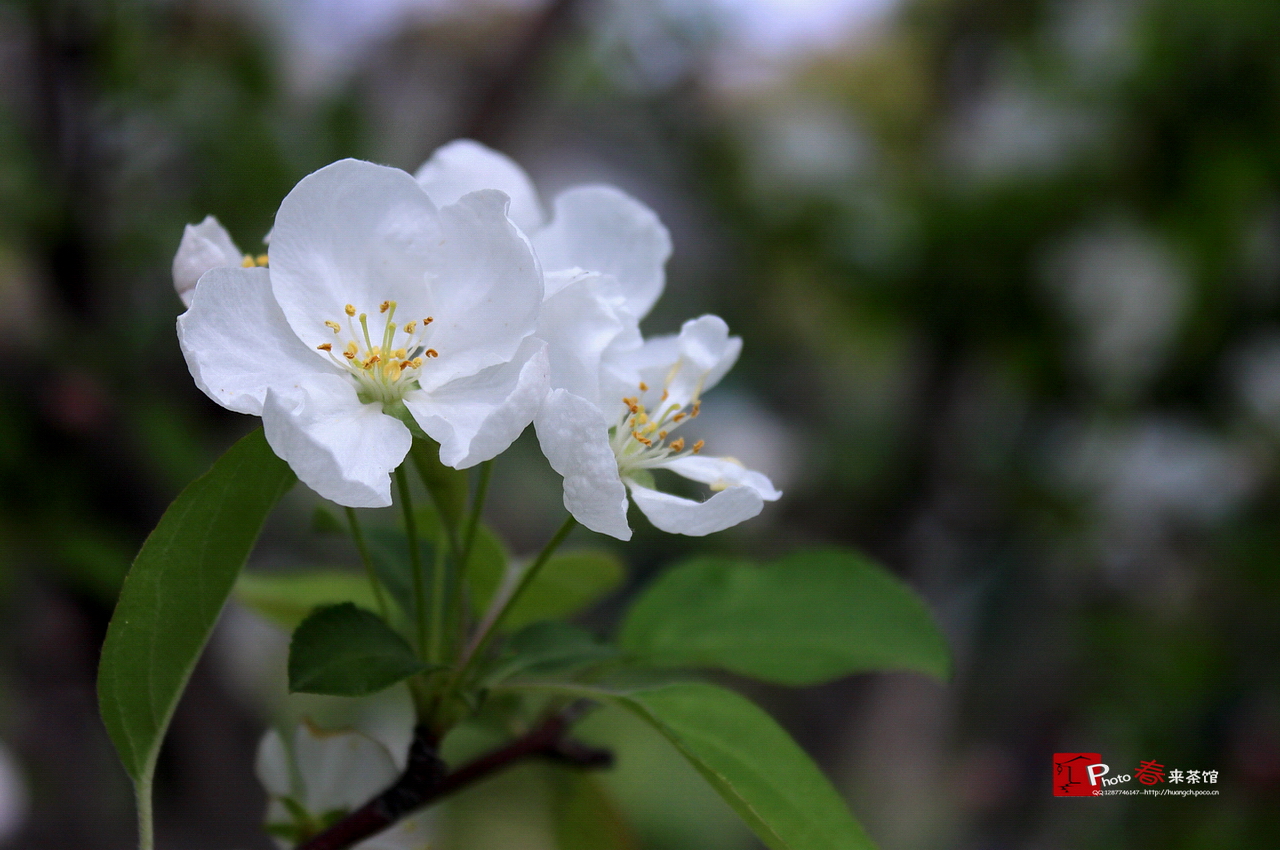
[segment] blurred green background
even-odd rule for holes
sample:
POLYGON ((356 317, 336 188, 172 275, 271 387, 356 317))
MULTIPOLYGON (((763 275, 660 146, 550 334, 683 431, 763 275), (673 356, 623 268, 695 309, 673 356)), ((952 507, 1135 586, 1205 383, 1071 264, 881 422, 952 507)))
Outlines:
MULTIPOLYGON (((720 313, 746 341, 742 363, 706 403, 716 448, 770 474, 787 495, 756 520, 705 541, 668 537, 644 525, 625 548, 632 588, 685 553, 719 551, 770 557, 815 543, 858 546, 907 579, 930 602, 954 647, 957 675, 946 687, 909 674, 864 676, 805 691, 749 688, 821 763, 883 848, 1269 848, 1280 846, 1280 468, 1280 4, 1269 0, 586 0, 4 0, 0 19, 0 846, 36 850, 128 848, 134 839, 129 789, 97 717, 92 678, 115 592, 133 554, 172 496, 254 422, 219 409, 192 385, 176 343, 169 264, 185 224, 215 213, 245 250, 255 252, 281 198, 303 174, 350 155, 414 170, 439 143, 469 135, 515 156, 548 198, 579 181, 614 182, 654 207, 674 235, 666 294, 645 330, 668 333, 699 312, 720 313), (1053 799, 1050 760, 1056 751, 1100 752, 1118 773, 1151 758, 1170 768, 1220 771, 1215 797, 1053 799)), ((230 609, 196 675, 161 759, 157 801, 161 847, 266 848, 252 751, 279 703, 263 682, 278 674, 284 636, 240 609, 230 609)), ((614 717, 592 719, 619 748, 623 766, 606 780, 638 849, 747 850, 754 840, 662 745, 614 717)), ((545 809, 564 789, 529 767, 466 794, 441 817, 451 848, 556 848, 545 809)), ((517 551, 533 551, 559 522, 559 482, 527 437, 498 462, 489 518, 517 551)), ((299 490, 276 513, 250 567, 355 562, 342 545, 309 536, 313 498, 299 490)), ((621 603, 616 598, 587 621, 604 628, 621 603)))

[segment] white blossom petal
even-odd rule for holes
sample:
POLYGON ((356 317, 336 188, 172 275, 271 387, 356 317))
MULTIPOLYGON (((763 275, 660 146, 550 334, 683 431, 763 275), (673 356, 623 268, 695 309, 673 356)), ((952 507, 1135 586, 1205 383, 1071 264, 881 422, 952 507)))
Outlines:
POLYGON ((653 525, 663 531, 691 536, 703 536, 729 528, 759 514, 763 506, 762 498, 756 490, 746 486, 734 486, 716 493, 708 500, 700 502, 656 491, 628 481, 632 498, 653 525))
POLYGON ((443 464, 461 469, 489 460, 506 450, 531 422, 548 388, 548 366, 545 342, 529 337, 512 360, 450 383, 431 392, 415 391, 405 394, 404 403, 423 430, 440 444, 440 459, 443 464))
POLYGON ((667 462, 663 467, 692 480, 711 485, 713 490, 722 490, 734 486, 745 486, 755 490, 765 501, 775 501, 781 497, 781 492, 775 489, 768 477, 762 473, 748 469, 734 459, 693 455, 667 462))
POLYGON ((589 185, 569 189, 555 199, 552 222, 545 228, 531 235, 543 267, 551 271, 576 268, 612 275, 617 279, 625 296, 627 310, 638 319, 646 315, 661 294, 665 280, 664 265, 671 252, 671 239, 656 214, 642 203, 616 188, 602 185, 589 185))
POLYGON ((424 283, 434 264, 441 236, 437 208, 410 175, 400 170, 349 159, 330 164, 303 178, 281 203, 272 232, 270 259, 271 283, 276 299, 297 336, 311 348, 334 339, 325 321, 347 321, 342 309, 347 303, 375 318, 383 300, 396 300, 402 321, 419 320, 433 313, 430 292, 424 283))
POLYGON ((545 299, 539 319, 537 336, 548 343, 551 385, 599 405, 602 401, 600 392, 602 357, 626 330, 628 323, 622 319, 612 303, 614 280, 595 273, 576 271, 547 274, 548 281, 556 280, 556 292, 545 299))
POLYGON ((534 422, 541 448, 553 469, 563 477, 564 505, 579 523, 592 530, 623 540, 630 540, 631 530, 627 522, 627 494, 617 471, 617 462, 609 442, 608 428, 595 404, 557 388, 549 393, 534 422))
POLYGON ((301 481, 322 496, 347 507, 385 507, 391 505, 390 473, 401 464, 413 440, 406 425, 382 412, 381 403, 361 404, 354 385, 340 375, 315 375, 291 388, 269 387, 262 412, 266 438, 277 455, 286 460, 301 481))
POLYGON ((419 382, 427 390, 512 359, 524 339, 534 332, 543 296, 543 276, 531 248, 506 217, 507 196, 493 190, 471 192, 455 204, 440 209, 440 235, 429 259, 427 284, 435 320, 431 327, 430 345, 441 355, 425 369, 419 382))
POLYGON ((260 741, 255 760, 255 774, 270 796, 292 796, 296 792, 292 785, 292 774, 289 756, 282 737, 276 729, 270 729, 260 741))
POLYGON ((619 371, 633 373, 652 387, 665 390, 669 393, 668 403, 684 406, 714 387, 732 367, 740 354, 742 346, 741 338, 728 336, 728 325, 719 316, 705 315, 684 323, 679 334, 656 337, 644 341, 642 346, 622 353, 606 361, 619 371))
POLYGON ((306 796, 303 804, 309 812, 316 815, 336 809, 353 809, 363 804, 395 781, 399 772, 392 756, 383 744, 364 734, 349 730, 331 732, 317 729, 305 723, 299 726, 294 737, 294 754, 299 772, 306 787, 306 796))
POLYGON ((309 375, 329 371, 328 365, 317 359, 294 334, 272 295, 267 268, 220 268, 209 271, 195 294, 189 310, 178 317, 177 330, 180 345, 196 385, 217 403, 234 411, 260 416, 268 386, 291 387, 309 375))
POLYGON ((437 205, 442 207, 454 203, 466 194, 483 189, 496 189, 505 193, 510 199, 509 216, 516 225, 529 233, 540 228, 545 219, 535 188, 524 170, 507 156, 469 139, 459 139, 438 148, 427 162, 422 165, 414 177, 437 205))
POLYGON ((243 256, 228 233, 213 215, 209 215, 197 225, 186 224, 179 247, 172 264, 172 273, 175 290, 185 306, 189 307, 198 281, 205 272, 215 268, 240 267, 243 256))

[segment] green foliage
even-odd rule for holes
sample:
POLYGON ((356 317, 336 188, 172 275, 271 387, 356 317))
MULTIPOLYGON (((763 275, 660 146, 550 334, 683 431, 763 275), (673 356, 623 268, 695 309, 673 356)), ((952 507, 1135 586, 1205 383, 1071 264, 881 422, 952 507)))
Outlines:
POLYGON ((485 677, 488 682, 498 682, 518 676, 561 677, 617 659, 620 653, 616 647, 601 641, 585 630, 570 624, 554 620, 546 620, 530 624, 511 636, 485 677))
POLYGON ((372 588, 364 575, 338 570, 318 570, 306 572, 278 575, 274 574, 242 573, 236 583, 233 593, 237 601, 286 629, 293 630, 316 608, 348 601, 370 611, 376 610, 377 604, 372 588))
POLYGON ((297 479, 285 463, 274 455, 260 429, 239 441, 204 475, 187 487, 171 505, 143 546, 123 584, 103 650, 98 679, 100 708, 106 727, 136 788, 141 847, 152 847, 151 784, 160 745, 186 683, 270 510, 297 479))
MULTIPOLYGON (((549 559, 504 619, 502 629, 510 631, 540 620, 565 618, 585 609, 618 586, 625 574, 622 564, 613 554, 604 551, 581 550, 554 555, 549 559)), ((482 534, 477 536, 477 544, 468 573, 472 601, 477 612, 483 612, 503 582, 506 566, 494 557, 483 555, 482 534)))
POLYGON ((596 777, 586 773, 565 771, 555 775, 553 785, 553 813, 556 839, 559 850, 636 850, 638 845, 631 829, 618 811, 616 805, 596 777))
POLYGON ((410 676, 428 669, 401 635, 394 631, 378 616, 347 602, 320 609, 309 616, 295 630, 290 648, 288 667, 289 687, 292 692, 299 692, 354 697, 376 693, 410 676))
POLYGON ((856 850, 874 847, 841 798, 805 752, 758 706, 732 691, 704 683, 682 683, 621 692, 578 686, 562 686, 560 692, 594 699, 620 706, 642 718, 671 742, 771 850, 856 850))
POLYGON ((856 553, 828 550, 795 554, 764 566, 723 559, 706 558, 691 560, 668 571, 643 593, 627 614, 621 630, 621 647, 643 660, 659 666, 716 668, 785 685, 815 684, 860 671, 908 668, 945 679, 949 665, 946 645, 925 606, 904 583, 856 553))
POLYGON ((128 773, 140 787, 149 783, 162 738, 182 691, 269 512, 296 480, 289 467, 271 451, 260 428, 238 442, 204 474, 179 494, 145 542, 123 584, 103 648, 98 679, 99 704, 104 723, 128 773))

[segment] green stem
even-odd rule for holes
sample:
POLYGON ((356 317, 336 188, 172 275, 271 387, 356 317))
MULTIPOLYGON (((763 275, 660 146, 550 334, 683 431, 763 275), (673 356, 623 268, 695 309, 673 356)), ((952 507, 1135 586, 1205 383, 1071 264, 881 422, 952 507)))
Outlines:
POLYGON ((577 524, 571 515, 542 549, 533 563, 523 571, 518 579, 508 592, 500 591, 484 617, 461 660, 460 669, 464 672, 473 660, 479 656, 484 648, 500 626, 516 602, 536 577, 555 551, 577 524))
POLYGON ((354 509, 350 507, 345 507, 346 512, 352 536, 360 556, 373 591, 379 612, 384 620, 389 620, 389 614, 382 588, 378 578, 354 509))
POLYGON ((444 620, 448 613, 446 609, 447 576, 444 546, 437 545, 435 549, 432 579, 432 594, 431 598, 432 608, 429 624, 430 628, 427 659, 431 663, 442 663, 445 655, 443 646, 444 620))
POLYGON ((425 660, 431 660, 430 656, 426 655, 428 648, 425 585, 415 518, 412 505, 412 499, 406 473, 402 464, 395 473, 408 539, 408 548, 413 584, 419 653, 423 655, 425 660))
POLYGON ((139 850, 154 850, 154 834, 152 804, 152 784, 151 777, 149 773, 135 784, 135 791, 138 822, 139 844, 139 850))
POLYGON ((480 474, 467 523, 461 553, 458 560, 458 567, 460 572, 465 572, 474 543, 491 476, 493 461, 489 460, 481 464, 480 474))

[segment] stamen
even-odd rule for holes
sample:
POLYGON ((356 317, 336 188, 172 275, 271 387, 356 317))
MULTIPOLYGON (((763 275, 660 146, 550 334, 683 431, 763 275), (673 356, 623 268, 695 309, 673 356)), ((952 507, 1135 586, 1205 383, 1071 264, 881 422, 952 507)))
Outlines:
POLYGON ((682 412, 677 414, 672 418, 673 423, 678 423, 685 418, 687 414, 682 412))
POLYGON ((329 328, 336 334, 340 333, 341 329, 339 325, 335 322, 328 320, 324 321, 324 325, 329 328))
POLYGON ((436 358, 440 355, 436 350, 432 348, 427 348, 424 353, 428 358, 436 358))
POLYGON ((416 321, 409 321, 403 328, 403 332, 407 335, 412 335, 416 328, 416 321))
POLYGON ((641 381, 638 386, 642 392, 647 392, 649 388, 645 382, 641 381))
POLYGON ((261 254, 256 257, 255 260, 256 265, 260 267, 267 267, 269 264, 269 256, 266 254, 261 254))
POLYGON ((366 312, 359 315, 359 320, 363 333, 366 345, 367 348, 372 349, 374 347, 371 341, 368 329, 366 312))
POLYGON ((659 440, 665 440, 669 431, 663 430, 658 433, 659 440))
POLYGON ((386 313, 390 309, 391 303, 389 300, 385 300, 380 304, 379 311, 381 313, 386 313))
POLYGON ((349 317, 354 317, 356 313, 356 308, 351 304, 347 304, 344 308, 345 313, 349 317))
POLYGON ((327 352, 332 351, 332 343, 324 343, 317 346, 318 350, 326 351, 327 352))
POLYGON ((241 264, 241 268, 250 268, 254 267, 255 263, 252 256, 246 254, 243 258, 241 264))
POLYGON ((434 321, 434 318, 430 316, 423 318, 423 322, 424 327, 430 324, 434 321))
POLYGON ((670 449, 675 452, 679 452, 684 449, 685 441, 683 437, 680 437, 672 442, 669 446, 670 449))
POLYGON ((666 401, 669 396, 669 391, 664 388, 660 401, 666 401))
POLYGON ((643 436, 637 431, 632 431, 632 437, 641 443, 648 447, 652 445, 652 441, 643 436))
POLYGON ((699 453, 705 445, 705 440, 697 440, 694 444, 691 451, 695 454, 699 453))
POLYGON ((691 418, 695 418, 699 415, 702 401, 700 399, 694 401, 690 414, 691 418))

